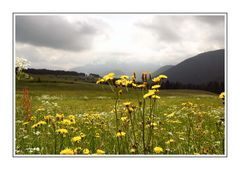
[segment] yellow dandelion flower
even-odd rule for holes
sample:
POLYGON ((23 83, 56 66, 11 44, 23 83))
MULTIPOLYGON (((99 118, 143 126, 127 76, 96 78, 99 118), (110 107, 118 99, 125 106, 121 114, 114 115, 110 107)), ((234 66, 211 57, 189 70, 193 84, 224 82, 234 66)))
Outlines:
POLYGON ((123 75, 119 77, 121 78, 119 79, 129 79, 129 76, 125 75, 123 75))
POLYGON ((155 147, 154 150, 155 153, 159 154, 159 153, 163 152, 163 148, 161 147, 155 147))
POLYGON ((86 135, 85 134, 81 132, 80 135, 81 138, 84 138, 86 135))
POLYGON ((159 75, 158 77, 161 79, 166 79, 169 78, 165 75, 159 75))
POLYGON ((151 87, 153 89, 157 89, 161 87, 160 85, 155 85, 151 87))
POLYGON ((130 150, 130 154, 131 152, 132 154, 136 152, 136 149, 135 148, 131 148, 130 150))
POLYGON ((29 124, 29 122, 23 122, 23 125, 25 125, 29 124))
POLYGON ((161 79, 158 77, 156 77, 151 80, 156 83, 160 82, 161 79))
POLYGON ((223 91, 219 96, 220 99, 224 99, 225 97, 225 93, 223 91))
POLYGON ((106 75, 103 77, 104 82, 106 82, 110 80, 113 80, 115 75, 115 73, 110 73, 106 75))
POLYGON ((68 119, 63 119, 61 123, 62 124, 67 125, 71 125, 73 123, 68 119))
POLYGON ((148 90, 148 93, 143 96, 144 100, 145 99, 154 95, 155 95, 156 91, 157 90, 148 90))
POLYGON ((70 140, 74 143, 79 143, 81 140, 81 136, 76 136, 74 137, 70 140))
POLYGON ((132 87, 137 87, 137 84, 133 83, 132 82, 132 87))
POLYGON ((168 145, 171 143, 176 142, 172 139, 169 140, 164 143, 168 145))
POLYGON ((63 150, 59 153, 62 155, 74 155, 74 150, 70 149, 69 150, 68 148, 63 150))
POLYGON ((141 84, 136 86, 138 87, 136 88, 145 88, 146 86, 146 84, 141 84))
POLYGON ((102 155, 100 154, 105 154, 105 151, 100 149, 97 149, 96 154, 102 155))
POLYGON ((129 107, 131 104, 131 102, 127 102, 123 103, 124 106, 129 107))
POLYGON ((63 120, 64 116, 64 114, 56 114, 56 119, 59 120, 63 120))
POLYGON ((41 126, 47 124, 45 121, 39 121, 39 122, 33 125, 32 126, 33 129, 41 126))
POLYGON ((121 131, 120 131, 116 133, 116 137, 123 137, 127 134, 125 132, 121 131))
POLYGON ((83 154, 87 155, 91 153, 90 152, 89 149, 85 148, 84 150, 83 148, 83 154))
POLYGON ((100 78, 96 81, 96 84, 99 84, 104 82, 104 79, 100 78))
POLYGON ((65 135, 69 132, 68 131, 67 129, 60 129, 56 130, 56 133, 60 134, 65 135))
POLYGON ((127 119, 126 115, 125 117, 121 117, 121 121, 125 122, 127 119))
POLYGON ((169 78, 165 75, 159 75, 159 76, 152 79, 153 82, 158 83, 162 80, 160 79, 164 79, 169 78))
POLYGON ((156 99, 160 99, 160 96, 154 95, 152 95, 151 98, 156 99))
POLYGON ((52 120, 53 120, 53 116, 51 115, 46 115, 48 116, 44 116, 44 120, 48 122, 52 120))

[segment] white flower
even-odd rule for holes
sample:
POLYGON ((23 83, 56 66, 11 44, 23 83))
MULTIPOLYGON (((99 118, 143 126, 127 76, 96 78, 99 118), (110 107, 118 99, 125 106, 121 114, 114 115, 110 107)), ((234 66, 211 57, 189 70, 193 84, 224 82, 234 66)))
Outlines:
POLYGON ((17 67, 19 71, 24 69, 28 69, 28 68, 30 65, 31 64, 30 61, 27 60, 27 59, 19 57, 16 57, 16 67, 17 67))

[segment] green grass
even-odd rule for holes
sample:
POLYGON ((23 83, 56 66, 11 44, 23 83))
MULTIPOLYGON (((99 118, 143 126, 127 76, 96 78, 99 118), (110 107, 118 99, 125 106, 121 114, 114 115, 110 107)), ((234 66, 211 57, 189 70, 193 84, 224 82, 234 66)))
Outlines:
POLYGON ((153 129, 145 127, 146 139, 146 143, 149 143, 149 147, 144 151, 142 142, 141 108, 138 102, 146 92, 139 90, 129 89, 123 88, 123 93, 118 102, 118 117, 119 129, 126 132, 126 136, 119 139, 115 136, 117 131, 116 126, 114 106, 116 100, 116 96, 107 85, 97 85, 93 83, 81 82, 73 83, 67 82, 43 82, 39 83, 35 82, 17 82, 16 91, 16 154, 59 154, 62 149, 67 148, 75 149, 78 147, 81 154, 84 148, 88 148, 91 153, 96 153, 96 149, 102 149, 108 154, 131 154, 130 149, 137 147, 135 154, 155 154, 153 148, 157 146, 164 148, 162 154, 224 154, 224 123, 220 121, 224 120, 224 108, 222 103, 217 94, 204 91, 194 90, 160 90, 159 96, 161 97, 154 106, 150 103, 150 99, 146 99, 146 119, 153 108, 153 118, 151 121, 157 124, 153 129), (36 129, 32 129, 31 126, 41 120, 47 115, 55 116, 58 113, 63 113, 66 119, 68 115, 74 115, 76 118, 76 123, 68 126, 56 122, 56 128, 66 128, 69 132, 67 136, 63 138, 56 134, 53 124, 50 123, 36 129), (32 113, 36 118, 27 124, 23 126, 25 113, 22 107, 22 100, 23 94, 22 90, 25 86, 29 89, 32 108, 32 113), (71 142, 71 138, 80 134, 80 132, 87 134, 78 145, 71 142), (138 107, 129 115, 123 103, 128 101, 138 107), (121 122, 120 115, 128 117, 129 122, 121 122), (191 102, 194 106, 183 106, 182 103, 191 102), (131 124, 131 114, 136 116, 131 124), (46 110, 38 112, 38 108, 43 108, 46 110), (135 142, 133 136, 134 130, 136 137, 135 142), (171 138, 174 142, 167 144, 171 138), (38 147, 40 151, 32 149, 38 147), (43 101, 48 101, 48 103, 43 103, 43 101), (58 106, 53 106, 56 102, 58 106), (97 132, 100 137, 96 137, 97 132))

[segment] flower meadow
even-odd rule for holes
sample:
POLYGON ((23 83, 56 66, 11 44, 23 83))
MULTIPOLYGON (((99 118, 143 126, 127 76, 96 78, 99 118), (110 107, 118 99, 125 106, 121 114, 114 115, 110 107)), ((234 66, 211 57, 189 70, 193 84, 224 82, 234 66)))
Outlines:
POLYGON ((16 85, 15 130, 15 155, 34 155, 38 154, 45 155, 132 155, 200 155, 204 154, 217 155, 225 155, 225 123, 224 104, 225 94, 223 91, 219 96, 210 92, 189 90, 161 90, 161 83, 169 77, 162 75, 152 78, 150 72, 143 72, 141 76, 141 81, 137 81, 136 75, 134 72, 131 77, 124 75, 116 78, 114 73, 110 73, 97 80, 96 84, 84 82, 74 84, 45 82, 41 83, 32 82, 33 77, 22 71, 28 67, 30 63, 26 60, 18 58, 17 63, 16 85))
POLYGON ((16 98, 15 125, 15 155, 22 155, 35 154, 50 155, 148 155, 200 155, 205 154, 216 155, 221 155, 225 154, 225 131, 224 100, 224 92, 219 95, 202 91, 178 90, 161 90, 161 82, 167 79, 167 75, 162 75, 152 78, 150 73, 144 72, 141 76, 141 81, 137 82, 135 73, 130 77, 124 74, 117 80, 114 73, 110 73, 96 81, 96 83, 68 84, 35 83, 17 82, 16 98))

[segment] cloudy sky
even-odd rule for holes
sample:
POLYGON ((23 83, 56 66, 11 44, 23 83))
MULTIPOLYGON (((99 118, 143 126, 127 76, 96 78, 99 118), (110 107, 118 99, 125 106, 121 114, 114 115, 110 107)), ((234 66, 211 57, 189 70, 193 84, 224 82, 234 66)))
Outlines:
POLYGON ((224 48, 224 41, 225 23, 223 15, 177 15, 129 14, 76 14, 72 15, 17 15, 15 21, 15 48, 16 46, 15 54, 19 57, 23 57, 31 61, 33 68, 63 69, 67 70, 75 67, 92 65, 113 65, 119 63, 137 66, 138 65, 153 65, 158 67, 170 64, 176 64, 190 57, 202 52, 224 48))

